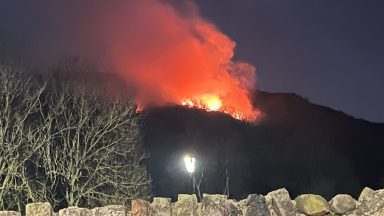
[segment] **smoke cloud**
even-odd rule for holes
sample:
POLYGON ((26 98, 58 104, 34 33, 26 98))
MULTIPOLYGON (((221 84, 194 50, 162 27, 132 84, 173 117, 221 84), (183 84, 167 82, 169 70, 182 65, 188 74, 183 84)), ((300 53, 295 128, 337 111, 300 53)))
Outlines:
POLYGON ((0 21, 3 31, 0 30, 0 40, 6 41, 4 50, 16 50, 29 62, 36 64, 51 64, 63 58, 74 56, 82 56, 86 57, 101 70, 114 72, 136 86, 137 92, 136 96, 138 105, 144 108, 149 105, 180 104, 187 102, 217 111, 221 111, 230 113, 237 117, 255 118, 259 113, 253 108, 249 92, 255 89, 255 67, 243 62, 236 62, 232 60, 235 43, 212 23, 202 18, 199 13, 197 6, 191 1, 183 1, 176 6, 171 1, 149 0, 117 0, 105 1, 101 0, 31 1, 6 2, 0 9, 0 21))

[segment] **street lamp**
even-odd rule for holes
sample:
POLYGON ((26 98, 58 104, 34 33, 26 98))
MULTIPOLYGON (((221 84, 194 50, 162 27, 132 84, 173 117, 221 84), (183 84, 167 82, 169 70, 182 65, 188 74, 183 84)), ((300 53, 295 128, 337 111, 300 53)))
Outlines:
POLYGON ((187 172, 190 174, 190 178, 192 183, 192 191, 194 195, 195 193, 196 182, 194 174, 196 165, 196 159, 193 155, 189 154, 188 154, 184 156, 184 161, 187 172))
POLYGON ((195 167, 196 161, 195 157, 192 156, 192 155, 186 154, 188 155, 184 156, 184 161, 186 168, 187 172, 192 175, 195 171, 195 167))

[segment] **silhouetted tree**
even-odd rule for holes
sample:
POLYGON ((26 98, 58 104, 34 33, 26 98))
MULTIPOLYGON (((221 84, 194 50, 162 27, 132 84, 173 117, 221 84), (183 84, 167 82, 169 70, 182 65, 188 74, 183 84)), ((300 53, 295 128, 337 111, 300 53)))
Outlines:
POLYGON ((43 145, 45 138, 45 129, 36 124, 36 116, 40 111, 40 98, 45 88, 34 82, 22 73, 21 70, 10 67, 0 65, 0 209, 16 209, 21 210, 23 206, 27 201, 29 190, 27 182, 24 177, 26 170, 25 164, 43 145))
POLYGON ((140 134, 139 127, 140 117, 136 112, 136 106, 131 102, 126 102, 117 98, 107 99, 95 92, 90 92, 84 89, 69 85, 58 88, 46 96, 46 108, 42 110, 44 123, 49 129, 50 142, 43 146, 39 152, 39 167, 44 167, 44 181, 38 180, 39 185, 44 185, 36 190, 40 200, 49 200, 56 205, 72 205, 90 207, 111 204, 129 204, 130 199, 149 196, 150 179, 142 162, 145 156, 140 144, 140 134))
POLYGON ((50 201, 56 209, 74 205, 88 207, 99 206, 111 204, 128 204, 132 198, 147 198, 150 193, 150 179, 145 167, 142 163, 146 155, 141 145, 140 134, 140 115, 136 113, 136 106, 130 101, 117 97, 107 97, 99 91, 92 91, 70 82, 56 82, 46 81, 47 85, 39 85, 25 74, 17 72, 13 68, 1 67, 0 72, 1 79, 0 130, 0 209, 22 209, 27 202, 50 201))

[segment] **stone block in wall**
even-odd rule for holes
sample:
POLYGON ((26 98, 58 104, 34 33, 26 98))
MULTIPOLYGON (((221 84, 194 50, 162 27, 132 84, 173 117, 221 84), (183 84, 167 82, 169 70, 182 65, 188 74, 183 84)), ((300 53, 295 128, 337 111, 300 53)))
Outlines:
POLYGON ((282 216, 296 216, 297 210, 296 212, 296 208, 293 203, 288 192, 285 188, 283 188, 271 192, 266 195, 265 197, 267 205, 271 215, 282 216))
POLYGON ((174 205, 172 209, 172 216, 197 216, 197 198, 195 194, 191 195, 185 194, 180 194, 179 193, 177 202, 174 205))
POLYGON ((319 195, 311 194, 304 194, 299 196, 295 199, 296 203, 296 207, 300 213, 303 213, 307 215, 314 216, 320 216, 327 215, 330 211, 330 207, 328 203, 324 198, 319 195))
POLYGON ((227 213, 228 209, 226 204, 227 198, 227 196, 223 195, 215 195, 203 194, 203 198, 202 200, 201 207, 199 210, 199 215, 202 216, 221 216, 228 215, 227 213))
POLYGON ((245 208, 245 216, 270 216, 270 213, 264 196, 256 194, 251 194, 244 200, 240 202, 242 202, 245 208))
POLYGON ((171 200, 172 199, 168 198, 155 197, 150 205, 150 216, 171 216, 171 200))
POLYGON ((351 196, 347 194, 339 194, 334 197, 333 197, 329 203, 331 208, 331 211, 338 214, 338 215, 342 215, 348 212, 350 212, 356 209, 356 205, 357 203, 355 199, 351 196))
POLYGON ((103 207, 98 207, 90 210, 92 216, 127 216, 128 214, 128 209, 126 206, 120 205, 111 205, 103 207))
POLYGON ((381 190, 375 191, 369 188, 364 188, 359 198, 359 203, 356 210, 352 213, 355 215, 371 215, 375 212, 377 212, 380 210, 384 209, 384 190, 381 190))
POLYGON ((132 200, 131 205, 131 215, 134 216, 149 216, 150 203, 148 201, 137 199, 139 200, 132 200))
POLYGON ((50 204, 47 202, 43 202, 45 203, 31 203, 26 205, 26 216, 52 216, 53 214, 52 208, 50 204))
POLYGON ((236 201, 232 199, 228 199, 226 200, 227 214, 229 216, 243 216, 243 210, 245 213, 245 209, 244 207, 240 202, 236 202, 236 201))
POLYGON ((365 200, 369 199, 374 196, 375 192, 375 191, 368 187, 365 187, 360 194, 360 195, 358 199, 359 202, 363 202, 365 200))
POLYGON ((239 201, 239 207, 242 211, 244 216, 270 216, 270 213, 264 196, 263 195, 255 194, 250 194, 246 199, 239 201))
POLYGON ((0 211, 0 216, 21 216, 21 213, 20 212, 12 211, 0 211))
POLYGON ((91 216, 91 211, 89 209, 76 207, 70 207, 63 209, 59 210, 59 216, 91 216))

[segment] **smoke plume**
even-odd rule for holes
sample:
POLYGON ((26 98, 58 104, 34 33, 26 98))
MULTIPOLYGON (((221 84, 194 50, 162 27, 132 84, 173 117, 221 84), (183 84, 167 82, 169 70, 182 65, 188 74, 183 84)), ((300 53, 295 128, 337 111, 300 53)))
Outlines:
POLYGON ((6 2, 0 11, 0 24, 4 27, 0 35, 5 40, 14 45, 4 50, 18 50, 31 62, 41 64, 48 64, 66 57, 77 56, 85 56, 101 70, 113 71, 134 85, 138 91, 136 95, 138 106, 144 108, 151 105, 178 104, 214 111, 220 111, 228 113, 237 118, 256 119, 260 113, 253 108, 249 92, 255 88, 255 67, 243 62, 236 62, 232 60, 235 42, 221 32, 215 25, 201 17, 196 5, 189 1, 183 1, 176 6, 171 1, 149 0, 118 0, 106 1, 100 0, 34 1, 6 2))

